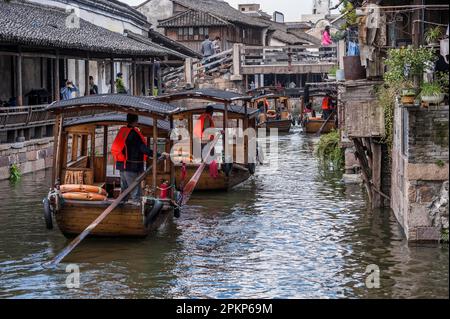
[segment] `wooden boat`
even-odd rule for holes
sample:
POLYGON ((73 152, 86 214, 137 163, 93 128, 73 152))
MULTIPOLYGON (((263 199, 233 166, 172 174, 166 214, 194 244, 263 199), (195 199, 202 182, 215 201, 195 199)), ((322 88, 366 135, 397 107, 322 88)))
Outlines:
POLYGON ((320 133, 325 134, 332 132, 330 131, 336 130, 336 124, 334 119, 329 120, 325 126, 324 125, 326 121, 325 119, 319 118, 315 117, 317 118, 307 118, 304 124, 304 131, 307 133, 319 133, 319 132, 323 126, 322 132, 320 133))
MULTIPOLYGON (((175 129, 186 129, 189 133, 190 139, 185 141, 185 145, 181 145, 183 149, 178 159, 179 163, 175 164, 175 176, 177 188, 181 189, 185 183, 196 171, 200 164, 195 162, 192 155, 194 146, 193 135, 193 128, 198 118, 205 110, 208 105, 212 105, 215 110, 214 117, 215 127, 219 129, 227 128, 231 129, 236 128, 242 128, 244 132, 248 128, 256 129, 256 123, 257 109, 249 107, 247 103, 251 98, 237 93, 212 89, 198 89, 161 96, 157 98, 158 100, 180 106, 180 110, 173 116, 174 126, 175 129)), ((236 153, 236 147, 234 145, 232 165, 225 165, 222 160, 219 164, 219 170, 216 178, 210 176, 209 170, 205 170, 201 176, 195 191, 224 191, 229 190, 247 180, 255 172, 256 159, 248 159, 249 140, 244 142, 244 158, 239 159, 236 153)), ((221 146, 222 158, 224 157, 224 150, 221 146)), ((221 145, 225 145, 225 140, 223 140, 221 145)), ((174 149, 175 154, 180 149, 174 149)), ((231 145, 226 145, 226 147, 231 147, 231 145)))
MULTIPOLYGON (((325 134, 329 133, 337 128, 336 117, 337 119, 336 113, 333 114, 332 118, 328 119, 324 119, 321 117, 316 117, 315 112, 311 113, 306 113, 305 101, 302 97, 301 104, 300 115, 298 121, 301 126, 303 126, 303 132, 312 134, 316 134, 320 132, 321 134, 325 134)), ((323 97, 330 92, 330 88, 310 95, 310 99, 309 103, 311 103, 312 99, 319 97, 319 98, 323 97)), ((312 83, 307 84, 312 86, 312 83)), ((316 83, 317 86, 321 83, 316 83)))
MULTIPOLYGON (((132 113, 140 116, 139 129, 156 150, 158 146, 158 141, 162 142, 164 147, 170 148, 171 142, 167 133, 170 127, 168 121, 164 118, 170 117, 177 111, 177 107, 148 98, 120 95, 97 95, 52 103, 47 110, 56 114, 54 162, 53 169, 53 186, 48 195, 44 200, 44 210, 47 227, 52 228, 54 219, 62 233, 68 237, 78 235, 102 213, 120 194, 120 178, 113 168, 113 164, 108 159, 110 139, 110 134, 116 134, 117 128, 126 124, 126 113, 132 113), (101 194, 106 194, 102 200, 95 197, 91 200, 69 199, 64 198, 82 198, 82 196, 66 196, 64 192, 77 191, 71 195, 76 195, 86 190, 91 192, 97 188, 101 194), (75 189, 73 184, 86 185, 75 189), (80 116, 77 118, 67 118, 75 114, 80 116), (65 184, 72 184, 68 187, 60 187, 65 184)), ((159 227, 177 208, 174 200, 176 196, 175 190, 170 190, 168 198, 159 198, 158 185, 160 176, 167 175, 174 180, 175 171, 171 161, 167 160, 157 165, 156 158, 148 161, 147 166, 153 165, 152 174, 143 181, 144 190, 141 202, 137 203, 127 202, 119 205, 91 232, 91 236, 108 237, 145 237, 153 230, 159 227)))
POLYGON ((266 128, 267 130, 274 129, 278 129, 279 132, 283 132, 285 133, 290 131, 293 121, 289 105, 289 97, 279 95, 272 93, 264 95, 258 96, 251 100, 252 106, 255 108, 260 108, 264 107, 264 113, 260 114, 258 127, 262 128, 266 128))

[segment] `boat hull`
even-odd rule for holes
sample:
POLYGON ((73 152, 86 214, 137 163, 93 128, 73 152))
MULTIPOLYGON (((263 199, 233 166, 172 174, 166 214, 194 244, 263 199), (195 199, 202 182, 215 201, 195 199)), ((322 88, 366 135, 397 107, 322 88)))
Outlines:
MULTIPOLYGON (((318 133, 324 124, 326 120, 308 120, 308 121, 305 125, 305 132, 308 133, 318 133)), ((334 121, 329 121, 325 126, 322 131, 323 134, 327 134, 336 129, 336 126, 334 121)))
POLYGON ((266 128, 267 130, 274 129, 278 129, 279 132, 289 132, 291 128, 292 124, 292 121, 288 119, 284 120, 275 120, 266 122, 260 125, 261 128, 266 128))
MULTIPOLYGON (((144 224, 144 216, 140 206, 129 204, 124 204, 120 205, 112 212, 96 227, 91 232, 90 237, 129 237, 144 238, 166 221, 172 211, 171 207, 168 203, 164 203, 164 207, 152 220, 147 228, 144 224)), ((111 203, 109 202, 92 202, 70 201, 66 201, 61 206, 60 210, 55 213, 55 219, 61 232, 67 237, 73 237, 78 235, 90 225, 111 203)))
MULTIPOLYGON (((206 167, 202 174, 196 187, 194 191, 227 191, 249 179, 251 175, 247 169, 238 167, 235 165, 232 170, 228 176, 222 171, 218 171, 218 177, 216 178, 211 177, 208 167, 206 167)), ((184 183, 187 183, 192 177, 198 169, 198 165, 188 165, 187 167, 186 178, 184 179, 184 183)), ((177 167, 176 172, 176 184, 180 190, 183 181, 182 178, 182 171, 181 167, 177 167)))

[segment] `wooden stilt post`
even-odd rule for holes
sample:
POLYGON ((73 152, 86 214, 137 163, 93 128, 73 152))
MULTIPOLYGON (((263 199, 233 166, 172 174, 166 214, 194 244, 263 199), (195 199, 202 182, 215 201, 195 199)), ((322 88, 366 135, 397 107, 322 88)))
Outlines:
POLYGON ((372 142, 372 187, 374 188, 372 206, 372 208, 378 208, 382 207, 382 199, 380 194, 381 190, 381 179, 382 157, 382 152, 380 144, 376 144, 372 142))

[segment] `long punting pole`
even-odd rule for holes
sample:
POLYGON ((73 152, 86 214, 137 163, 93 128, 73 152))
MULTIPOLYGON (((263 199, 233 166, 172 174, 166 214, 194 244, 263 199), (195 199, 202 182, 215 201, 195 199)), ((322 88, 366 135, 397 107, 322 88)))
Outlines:
POLYGON ((208 154, 207 158, 203 161, 191 179, 186 185, 183 190, 182 202, 180 206, 185 206, 188 202, 194 190, 197 185, 200 178, 206 166, 206 164, 209 160, 211 156, 211 152, 212 150, 218 142, 219 140, 220 134, 216 134, 214 140, 210 145, 208 149, 208 154))
POLYGON ((332 118, 335 113, 335 112, 334 110, 326 120, 320 129, 317 134, 319 136, 321 135, 326 126, 332 118))
POLYGON ((60 263, 78 244, 90 234, 92 230, 96 228, 126 197, 146 178, 146 176, 152 172, 152 165, 146 169, 146 171, 139 176, 120 196, 93 222, 79 235, 62 251, 51 261, 42 265, 47 268, 54 267, 60 263))

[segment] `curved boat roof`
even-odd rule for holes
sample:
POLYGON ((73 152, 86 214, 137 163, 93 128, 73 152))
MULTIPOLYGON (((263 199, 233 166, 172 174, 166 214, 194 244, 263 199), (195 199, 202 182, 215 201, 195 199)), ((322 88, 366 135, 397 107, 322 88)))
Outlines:
POLYGON ((101 95, 94 95, 76 98, 68 100, 54 102, 47 107, 48 112, 61 113, 85 110, 97 109, 129 113, 133 113, 146 116, 155 116, 163 118, 176 112, 179 108, 175 106, 159 101, 153 98, 119 94, 105 94, 101 95))
MULTIPOLYGON (((85 116, 77 118, 69 118, 64 121, 64 127, 68 127, 86 124, 103 123, 116 123, 127 124, 127 115, 123 113, 105 113, 89 116, 85 116)), ((144 126, 153 127, 153 118, 149 117, 140 116, 138 124, 144 126)), ((157 123, 158 129, 169 131, 170 129, 170 122, 165 120, 158 120, 157 123)))
MULTIPOLYGON (((184 108, 181 108, 179 112, 177 113, 181 113, 191 111, 203 111, 205 110, 207 106, 213 106, 216 112, 217 111, 224 111, 226 105, 219 103, 215 104, 210 104, 203 106, 196 106, 184 108)), ((244 106, 232 104, 228 106, 228 110, 227 108, 228 113, 233 113, 245 116, 245 106, 244 106)), ((250 107, 247 107, 247 115, 248 117, 252 117, 258 113, 258 109, 250 107)))
POLYGON ((186 91, 163 95, 156 98, 158 100, 164 102, 169 102, 178 100, 189 99, 199 99, 213 102, 222 103, 230 103, 236 101, 244 101, 252 99, 250 96, 246 96, 238 93, 227 91, 215 89, 195 89, 193 90, 188 90, 186 91))
POLYGON ((254 97, 250 100, 253 102, 257 101, 261 99, 272 99, 283 98, 287 98, 287 96, 283 95, 275 94, 273 93, 269 93, 271 94, 267 94, 254 97))

